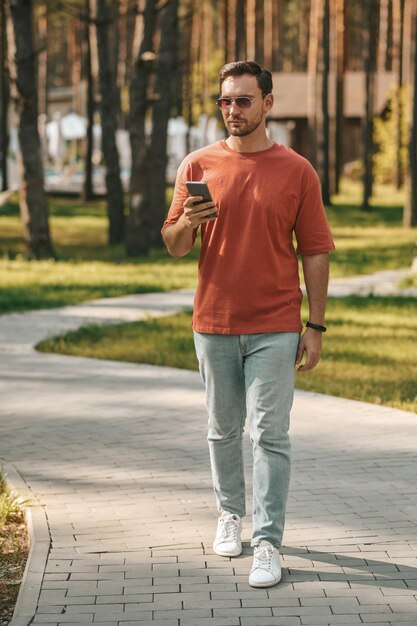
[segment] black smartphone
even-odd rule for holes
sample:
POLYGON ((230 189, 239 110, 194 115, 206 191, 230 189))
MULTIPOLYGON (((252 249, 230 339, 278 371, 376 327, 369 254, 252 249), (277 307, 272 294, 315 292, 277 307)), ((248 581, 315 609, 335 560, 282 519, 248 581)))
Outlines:
MULTIPOLYGON (((207 183, 203 181, 187 181, 186 183, 187 189, 191 196, 202 196, 204 199, 195 204, 205 203, 204 202, 212 201, 212 199, 207 183)), ((207 216, 211 219, 217 218, 217 213, 213 213, 207 216)))

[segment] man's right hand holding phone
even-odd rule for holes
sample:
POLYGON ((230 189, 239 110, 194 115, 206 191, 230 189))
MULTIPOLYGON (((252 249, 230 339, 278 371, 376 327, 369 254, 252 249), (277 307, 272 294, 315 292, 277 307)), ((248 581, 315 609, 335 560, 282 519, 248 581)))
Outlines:
POLYGON ((195 229, 202 224, 209 222, 216 218, 218 214, 217 208, 214 206, 213 201, 204 202, 202 196, 189 196, 184 203, 184 211, 183 218, 186 225, 190 228, 195 229))

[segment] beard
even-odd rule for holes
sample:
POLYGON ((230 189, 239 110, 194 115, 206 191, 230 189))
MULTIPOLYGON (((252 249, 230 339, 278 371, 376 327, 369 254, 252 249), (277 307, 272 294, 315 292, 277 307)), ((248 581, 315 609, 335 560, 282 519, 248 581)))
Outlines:
POLYGON ((259 127, 262 121, 262 113, 260 118, 251 122, 247 122, 247 121, 240 118, 231 119, 231 120, 224 121, 226 128, 230 135, 235 136, 246 136, 250 134, 259 127), (239 122, 243 122, 236 126, 232 125, 234 121, 239 122))

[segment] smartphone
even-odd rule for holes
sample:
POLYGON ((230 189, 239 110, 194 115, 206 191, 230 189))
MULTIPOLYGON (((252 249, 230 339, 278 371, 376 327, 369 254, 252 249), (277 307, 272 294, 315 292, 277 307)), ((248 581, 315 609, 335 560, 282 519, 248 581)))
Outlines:
MULTIPOLYGON (((207 183, 203 181, 187 181, 186 184, 187 189, 191 196, 202 196, 204 199, 195 204, 200 204, 205 202, 212 201, 212 199, 207 183)), ((213 213, 208 215, 209 219, 214 219, 218 217, 217 213, 213 213)))

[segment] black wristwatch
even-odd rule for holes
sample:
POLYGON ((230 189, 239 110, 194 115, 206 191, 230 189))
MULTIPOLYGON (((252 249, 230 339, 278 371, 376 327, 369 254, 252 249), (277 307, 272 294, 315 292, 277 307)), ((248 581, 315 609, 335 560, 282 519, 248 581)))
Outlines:
POLYGON ((306 327, 311 328, 318 331, 322 333, 326 332, 327 328, 325 326, 316 324, 309 321, 306 322, 306 327))

